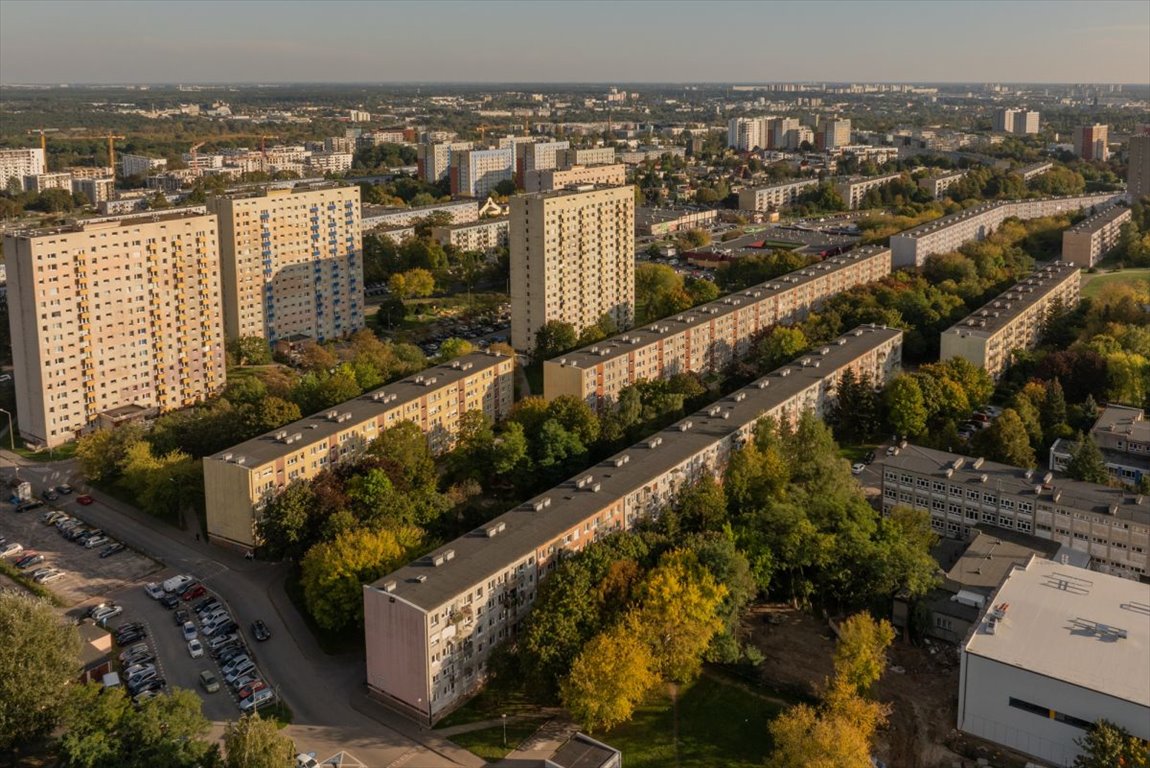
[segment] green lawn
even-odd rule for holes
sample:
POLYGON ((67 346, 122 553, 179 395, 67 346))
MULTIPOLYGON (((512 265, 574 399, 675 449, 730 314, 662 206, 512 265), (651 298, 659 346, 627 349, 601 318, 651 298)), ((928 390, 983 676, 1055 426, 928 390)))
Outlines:
POLYGON ((676 754, 672 704, 667 694, 656 696, 637 711, 629 723, 595 736, 623 752, 626 768, 660 768, 677 764, 681 768, 711 768, 715 766, 746 768, 761 766, 770 751, 771 742, 767 726, 783 707, 780 703, 754 694, 741 685, 706 673, 696 684, 680 694, 679 714, 678 760, 676 754))
POLYGON ((546 720, 542 718, 523 721, 508 722, 506 728, 506 746, 504 746, 504 731, 502 725, 455 735, 450 737, 452 741, 491 763, 499 761, 535 732, 546 720))
POLYGON ((1081 292, 1083 297, 1095 297, 1106 285, 1118 282, 1130 282, 1137 281, 1150 282, 1150 268, 1134 268, 1114 272, 1090 274, 1084 274, 1081 292))

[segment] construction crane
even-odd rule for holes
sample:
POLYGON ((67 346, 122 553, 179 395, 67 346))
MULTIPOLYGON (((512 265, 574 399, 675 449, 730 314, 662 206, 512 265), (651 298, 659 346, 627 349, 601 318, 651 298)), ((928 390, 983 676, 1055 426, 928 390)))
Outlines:
POLYGON ((26 133, 30 135, 35 134, 39 134, 40 138, 40 144, 41 150, 46 152, 46 134, 50 132, 54 132, 59 129, 50 129, 41 128, 29 130, 26 133))
POLYGON ((476 129, 479 133, 481 142, 485 142, 485 135, 487 130, 490 129, 498 128, 498 126, 491 125, 484 123, 476 127, 476 129))
POLYGON ((126 140, 127 136, 117 135, 110 132, 103 135, 89 135, 65 136, 57 137, 58 140, 65 140, 72 141, 100 139, 106 139, 108 143, 109 166, 111 166, 113 175, 116 173, 114 141, 119 140, 126 140))

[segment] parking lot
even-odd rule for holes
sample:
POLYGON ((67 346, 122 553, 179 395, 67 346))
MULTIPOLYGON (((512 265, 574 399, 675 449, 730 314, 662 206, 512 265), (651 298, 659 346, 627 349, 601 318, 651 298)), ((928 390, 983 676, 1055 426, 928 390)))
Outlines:
MULTIPOLYGON (((44 514, 55 508, 80 521, 77 525, 92 528, 84 524, 84 506, 78 503, 75 495, 69 495, 30 511, 17 512, 15 505, 7 503, 0 505, 0 537, 23 546, 23 554, 35 552, 44 555, 43 561, 27 569, 30 576, 36 569, 54 567, 63 572, 62 576, 44 585, 59 597, 66 606, 74 606, 120 589, 127 584, 135 583, 160 569, 160 565, 150 558, 128 548, 102 559, 99 554, 113 539, 93 548, 89 548, 64 536, 56 525, 44 523, 44 514)), ((9 555, 8 562, 17 562, 18 557, 9 555)))

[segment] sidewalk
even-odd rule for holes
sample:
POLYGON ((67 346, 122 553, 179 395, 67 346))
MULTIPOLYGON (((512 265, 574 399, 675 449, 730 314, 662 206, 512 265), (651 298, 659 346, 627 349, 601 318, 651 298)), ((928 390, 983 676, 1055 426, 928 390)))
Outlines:
POLYGON ((489 764, 483 759, 443 737, 443 731, 433 731, 404 717, 373 700, 360 688, 351 693, 349 701, 353 709, 458 765, 468 768, 484 768, 489 764))

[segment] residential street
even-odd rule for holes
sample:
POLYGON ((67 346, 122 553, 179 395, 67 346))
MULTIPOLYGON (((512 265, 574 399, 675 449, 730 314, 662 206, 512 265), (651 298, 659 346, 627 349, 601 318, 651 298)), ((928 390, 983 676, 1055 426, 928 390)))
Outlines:
MULTIPOLYGON (((257 645, 259 662, 293 713, 293 724, 286 729, 300 751, 315 752, 320 759, 344 750, 372 768, 391 766, 484 766, 481 759, 366 699, 362 659, 358 655, 335 657, 323 654, 283 589, 285 566, 246 560, 241 556, 196 540, 194 530, 183 531, 156 520, 88 486, 76 473, 75 460, 38 464, 0 450, 0 463, 7 478, 14 458, 21 478, 32 481, 36 493, 46 486, 70 481, 80 493, 89 493, 97 502, 82 508, 71 495, 63 498, 55 505, 102 528, 118 540, 166 564, 167 569, 149 578, 156 579, 189 572, 223 597, 246 633, 253 619, 264 619, 272 633, 272 640, 257 645)), ((140 583, 106 596, 139 607, 145 600, 140 583)), ((175 631, 168 622, 152 620, 156 632, 164 636, 175 631)), ((208 709, 209 715, 220 708, 214 700, 208 709)), ((222 733, 223 722, 216 721, 215 733, 222 733)))

